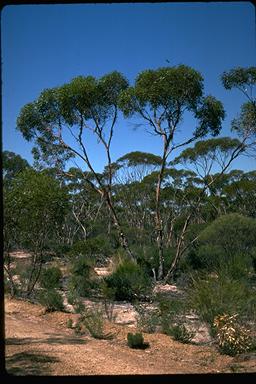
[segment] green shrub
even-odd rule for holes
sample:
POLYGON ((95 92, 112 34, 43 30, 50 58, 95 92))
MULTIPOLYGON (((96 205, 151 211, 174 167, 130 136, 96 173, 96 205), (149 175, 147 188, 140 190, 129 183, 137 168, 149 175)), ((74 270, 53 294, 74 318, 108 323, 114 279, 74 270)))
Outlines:
POLYGON ((81 256, 77 256, 71 261, 70 270, 70 275, 68 283, 68 289, 75 292, 79 296, 87 296, 91 290, 94 286, 94 282, 95 274, 93 268, 93 262, 90 260, 81 256))
POLYGON ((40 284, 42 288, 48 289, 59 288, 60 286, 60 282, 62 275, 60 268, 56 267, 52 266, 54 267, 49 267, 47 268, 42 270, 40 278, 40 284))
POLYGON ((85 307, 84 303, 82 301, 75 291, 74 290, 70 290, 68 293, 67 298, 68 303, 70 304, 74 307, 75 313, 80 313, 84 311, 85 307))
POLYGON ((246 352, 252 349, 252 339, 250 336, 250 332, 245 327, 238 323, 237 318, 237 314, 231 316, 226 314, 220 316, 216 316, 214 320, 214 326, 216 329, 216 335, 221 352, 228 355, 234 356, 238 354, 246 352))
POLYGON ((67 321, 67 328, 73 328, 73 321, 70 317, 67 321))
POLYGON ((158 294, 156 298, 158 302, 158 307, 160 315, 160 322, 163 334, 169 334, 170 330, 170 326, 177 321, 177 317, 183 314, 185 310, 185 305, 187 304, 183 301, 177 298, 173 299, 167 298, 164 295, 158 294))
POLYGON ((113 251, 110 244, 109 240, 105 236, 99 235, 98 236, 84 240, 77 241, 68 252, 68 258, 79 257, 83 257, 83 259, 87 259, 92 261, 95 263, 100 263, 104 261, 106 257, 109 257, 113 251))
POLYGON ((82 312, 79 320, 77 326, 80 327, 80 331, 83 329, 87 330, 90 334, 93 337, 97 339, 105 339, 112 338, 112 334, 105 334, 104 331, 104 323, 103 314, 102 310, 96 307, 94 308, 85 308, 83 312, 82 312))
POLYGON ((179 325, 174 325, 169 328, 169 330, 168 334, 174 338, 174 340, 176 340, 186 344, 186 343, 190 343, 194 336, 195 336, 195 332, 190 331, 183 325, 181 325, 177 324, 179 325))
POLYGON ((148 309, 142 304, 135 304, 134 307, 136 311, 138 314, 137 321, 137 325, 140 330, 147 333, 154 333, 160 321, 159 311, 156 309, 157 310, 148 309))
POLYGON ((229 314, 238 313, 248 319, 254 319, 256 315, 256 299, 255 294, 246 282, 233 279, 229 276, 223 273, 218 275, 199 275, 195 278, 193 280, 188 290, 188 303, 191 309, 195 310, 202 320, 206 322, 211 326, 212 326, 215 317, 224 313, 229 314))
POLYGON ((150 292, 151 284, 149 277, 146 276, 140 266, 133 261, 124 259, 120 263, 116 268, 116 269, 111 275, 106 277, 105 281, 108 287, 115 290, 115 299, 120 301, 124 300, 131 301, 138 299, 139 297, 147 294, 150 292))
POLYGON ((105 281, 103 281, 101 285, 101 292, 103 300, 103 306, 105 313, 106 316, 109 321, 114 321, 116 318, 116 314, 114 314, 114 301, 116 290, 115 288, 108 287, 105 281))
POLYGON ((252 218, 247 217, 234 213, 231 214, 223 215, 219 217, 204 229, 199 236, 199 240, 198 257, 202 266, 209 271, 218 271, 224 267, 230 272, 230 276, 234 278, 238 278, 243 275, 248 276, 248 272, 253 271, 253 259, 254 249, 256 242, 256 220, 252 218))
POLYGON ((142 333, 138 333, 132 334, 134 333, 128 333, 127 335, 127 339, 128 345, 130 348, 137 349, 144 349, 148 347, 149 345, 149 343, 145 343, 144 341, 144 337, 143 337, 142 333))
POLYGON ((62 311, 64 308, 63 299, 61 295, 55 289, 51 289, 47 290, 45 289, 40 292, 39 291, 38 299, 40 303, 40 304, 44 306, 48 312, 57 311, 62 311))

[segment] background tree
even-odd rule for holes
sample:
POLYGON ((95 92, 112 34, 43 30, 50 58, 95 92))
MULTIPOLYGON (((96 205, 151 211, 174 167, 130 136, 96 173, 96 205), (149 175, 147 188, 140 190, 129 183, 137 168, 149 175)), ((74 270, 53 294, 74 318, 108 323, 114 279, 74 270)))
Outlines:
MULTIPOLYGON (((10 237, 15 230, 15 236, 11 237, 13 242, 12 246, 18 246, 28 251, 31 255, 31 264, 28 270, 28 275, 26 287, 26 294, 29 296, 32 292, 40 276, 42 265, 46 258, 47 251, 49 250, 49 244, 55 237, 58 227, 61 226, 68 207, 68 196, 66 191, 55 180, 48 176, 30 169, 22 172, 13 180, 10 187, 4 194, 4 234, 10 237)), ((3 239, 6 247, 6 252, 10 252, 10 249, 8 237, 3 239)))
POLYGON ((22 171, 30 167, 29 163, 23 158, 21 156, 9 151, 3 151, 2 154, 2 158, 3 176, 4 182, 10 181, 22 171))
POLYGON ((117 215, 112 199, 112 182, 113 176, 111 155, 110 150, 118 113, 118 99, 120 92, 127 88, 128 84, 125 78, 119 72, 112 72, 97 80, 91 76, 85 77, 81 76, 74 79, 69 83, 57 88, 44 90, 36 101, 28 104, 23 107, 17 120, 17 126, 26 140, 34 140, 36 146, 33 151, 36 158, 52 163, 56 166, 62 167, 68 159, 77 157, 82 160, 87 168, 83 173, 85 181, 96 191, 101 195, 107 205, 115 227, 118 233, 120 245, 125 249, 130 258, 134 258, 129 248, 127 239, 123 231, 121 223, 117 215), (107 159, 107 178, 101 179, 94 169, 93 164, 89 156, 85 138, 85 131, 93 133, 105 151, 107 159), (87 170, 94 175, 96 182, 87 177, 87 170))
POLYGON ((147 70, 140 73, 135 80, 135 85, 122 92, 120 99, 119 104, 126 117, 132 116, 134 114, 138 115, 147 122, 154 133, 162 139, 163 145, 162 159, 157 181, 155 201, 155 223, 157 235, 157 241, 159 252, 159 259, 158 278, 163 279, 164 258, 163 229, 163 222, 160 211, 161 199, 161 189, 163 177, 168 158, 173 151, 178 148, 188 144, 210 133, 215 136, 219 134, 221 127, 221 123, 224 117, 224 110, 222 104, 212 96, 203 97, 203 78, 199 72, 185 65, 181 65, 174 67, 160 68, 156 70, 147 70), (198 121, 198 125, 193 132, 189 132, 188 137, 183 143, 176 144, 176 140, 177 130, 186 111, 191 113, 198 121))
POLYGON ((250 67, 246 68, 238 67, 225 72, 222 74, 221 78, 223 85, 227 90, 236 89, 240 91, 246 97, 247 101, 242 104, 240 114, 237 118, 233 120, 231 125, 232 131, 236 133, 240 138, 242 142, 246 145, 246 153, 250 156, 255 157, 256 141, 256 100, 254 92, 255 92, 256 78, 256 67, 250 67))

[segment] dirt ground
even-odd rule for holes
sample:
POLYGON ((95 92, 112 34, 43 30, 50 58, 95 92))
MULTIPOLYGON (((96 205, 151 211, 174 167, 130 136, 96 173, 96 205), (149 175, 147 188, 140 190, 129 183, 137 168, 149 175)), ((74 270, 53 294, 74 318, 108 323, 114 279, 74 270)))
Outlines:
POLYGON ((168 336, 160 333, 150 334, 144 333, 144 340, 149 343, 149 348, 142 350, 130 349, 127 345, 126 337, 128 332, 135 331, 134 327, 106 322, 104 331, 113 333, 113 339, 101 340, 95 339, 87 335, 79 336, 74 334, 74 330, 67 328, 67 320, 71 318, 75 321, 79 315, 61 312, 45 313, 42 307, 31 303, 6 297, 5 302, 5 357, 6 371, 13 375, 59 376, 68 375, 76 376, 121 375, 153 375, 230 373, 245 372, 249 373, 256 372, 256 362, 255 355, 235 357, 224 356, 219 353, 214 345, 203 345, 183 344, 173 340, 168 336))

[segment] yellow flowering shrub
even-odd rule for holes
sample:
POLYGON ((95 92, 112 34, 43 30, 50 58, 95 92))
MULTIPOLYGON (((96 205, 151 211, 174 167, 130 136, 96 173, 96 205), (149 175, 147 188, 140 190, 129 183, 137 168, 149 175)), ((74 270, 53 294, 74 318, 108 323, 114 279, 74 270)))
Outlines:
POLYGON ((216 334, 219 346, 219 347, 223 353, 233 356, 250 350, 252 345, 252 341, 251 339, 249 330, 245 328, 245 327, 238 323, 237 318, 238 314, 231 315, 226 314, 222 315, 219 315, 214 318, 214 327, 216 328, 217 334, 216 334))

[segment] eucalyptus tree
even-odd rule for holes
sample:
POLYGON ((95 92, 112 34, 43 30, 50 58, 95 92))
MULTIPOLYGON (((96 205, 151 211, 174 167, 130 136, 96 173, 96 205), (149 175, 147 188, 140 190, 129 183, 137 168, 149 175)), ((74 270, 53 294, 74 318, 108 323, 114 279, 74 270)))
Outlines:
POLYGON ((145 70, 138 75, 135 81, 135 85, 126 89, 120 94, 119 104, 125 116, 128 117, 135 114, 139 116, 147 122, 153 134, 161 138, 163 146, 162 157, 156 188, 155 197, 155 224, 157 235, 157 243, 159 251, 159 261, 158 278, 163 279, 164 263, 163 223, 160 212, 161 198, 161 189, 163 177, 167 162, 170 155, 173 151, 209 134, 215 136, 219 134, 221 127, 221 123, 224 117, 224 110, 221 102, 216 99, 212 96, 204 96, 203 91, 203 77, 199 72, 185 65, 180 65, 175 67, 166 67, 153 70, 145 70), (197 121, 194 131, 190 129, 186 132, 184 141, 178 142, 179 138, 179 127, 186 112, 190 112, 197 121))
POLYGON ((143 178, 150 174, 159 168, 161 164, 161 157, 153 154, 139 151, 135 151, 126 154, 118 159, 117 159, 115 163, 116 167, 116 171, 114 176, 117 183, 121 183, 123 184, 135 182, 142 182, 143 178))
POLYGON ((223 193, 226 198, 225 200, 228 212, 237 212, 245 216, 256 218, 256 171, 253 171, 245 173, 241 172, 241 176, 223 186, 223 193))
MULTIPOLYGON (((62 224, 68 208, 68 196, 66 190, 60 187, 59 183, 51 177, 31 169, 22 172, 11 182, 10 186, 4 194, 4 243, 6 247, 11 240, 13 246, 21 247, 31 253, 31 263, 25 290, 28 296, 31 294, 39 278, 49 243, 54 239, 59 228, 62 224)), ((9 246, 6 250, 8 261, 8 253, 11 249, 9 246)))
MULTIPOLYGON (((70 209, 69 213, 65 219, 64 225, 64 229, 62 234, 63 238, 63 242, 69 245, 73 245, 74 242, 80 240, 86 240, 91 234, 95 221, 99 219, 101 210, 102 210, 104 201, 100 195, 85 182, 83 173, 80 169, 72 167, 66 173, 65 177, 66 187, 69 193, 70 209)), ((91 182, 95 182, 95 178, 93 174, 88 172, 87 177, 91 182)))
POLYGON ((21 172, 26 169, 31 167, 30 166, 26 159, 23 158, 19 155, 13 152, 9 151, 3 151, 2 154, 2 160, 3 178, 4 182, 7 182, 11 180, 21 172))
MULTIPOLYGON (((178 264, 182 256, 191 244, 198 239, 198 235, 186 245, 184 239, 191 221, 195 216, 199 215, 202 208, 206 206, 209 211, 208 205, 213 206, 219 214, 218 207, 214 204, 216 199, 213 199, 209 193, 213 193, 212 185, 221 178, 228 169, 231 164, 245 149, 244 144, 237 139, 233 139, 228 137, 223 137, 221 138, 214 138, 203 141, 198 141, 193 147, 185 149, 181 154, 172 161, 172 164, 181 164, 182 166, 194 171, 197 177, 201 179, 202 188, 198 189, 190 203, 189 209, 184 218, 183 226, 180 233, 175 255, 172 264, 165 277, 166 280, 172 275, 178 264), (214 175, 212 174, 213 170, 218 171, 214 175)), ((217 197, 217 204, 219 204, 219 200, 217 197)))
POLYGON ((70 82, 59 87, 44 90, 34 102, 26 104, 22 109, 17 120, 17 126, 26 140, 35 142, 34 155, 37 159, 54 165, 63 170, 67 160, 73 159, 82 161, 86 169, 82 171, 84 179, 93 189, 99 193, 106 203, 112 218, 114 226, 118 232, 120 245, 125 249, 129 256, 134 258, 129 248, 127 239, 123 231, 121 223, 116 213, 112 198, 112 183, 113 175, 111 153, 111 147, 114 131, 118 116, 118 99, 120 92, 126 89, 128 84, 123 75, 115 71, 97 79, 91 76, 80 76, 75 78, 70 82), (90 154, 90 149, 86 138, 91 132, 105 150, 107 166, 107 181, 99 176, 96 171, 90 154), (95 182, 86 176, 88 171, 94 175, 95 182))
POLYGON ((256 145, 256 98, 255 94, 256 78, 256 67, 250 67, 246 68, 238 67, 225 72, 222 74, 221 78, 223 86, 228 90, 236 89, 240 91, 246 98, 246 102, 242 103, 240 114, 237 118, 233 119, 231 126, 233 132, 237 134, 242 142, 246 145, 246 153, 255 157, 256 145))

